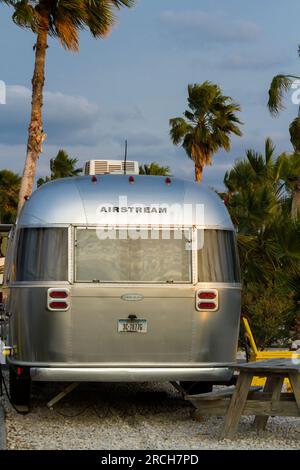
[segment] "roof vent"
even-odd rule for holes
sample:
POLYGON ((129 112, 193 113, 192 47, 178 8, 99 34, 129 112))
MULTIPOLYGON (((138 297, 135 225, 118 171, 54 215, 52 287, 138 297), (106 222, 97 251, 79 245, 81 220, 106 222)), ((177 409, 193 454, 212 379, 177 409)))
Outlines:
MULTIPOLYGON (((115 174, 124 174, 125 162, 121 160, 91 160, 86 162, 85 167, 85 172, 84 170, 85 175, 92 175, 115 174)), ((137 161, 126 161, 126 174, 133 175, 139 175, 139 165, 137 161)))

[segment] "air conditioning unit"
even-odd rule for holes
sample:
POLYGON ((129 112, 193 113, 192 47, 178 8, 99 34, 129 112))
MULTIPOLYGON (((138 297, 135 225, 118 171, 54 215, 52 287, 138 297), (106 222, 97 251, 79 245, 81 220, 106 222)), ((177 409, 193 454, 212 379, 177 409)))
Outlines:
MULTIPOLYGON (((85 163, 85 169, 84 171, 85 175, 91 175, 112 174, 124 174, 125 162, 122 160, 90 160, 85 163)), ((139 175, 139 163, 136 161, 126 161, 126 174, 135 175, 139 175)))

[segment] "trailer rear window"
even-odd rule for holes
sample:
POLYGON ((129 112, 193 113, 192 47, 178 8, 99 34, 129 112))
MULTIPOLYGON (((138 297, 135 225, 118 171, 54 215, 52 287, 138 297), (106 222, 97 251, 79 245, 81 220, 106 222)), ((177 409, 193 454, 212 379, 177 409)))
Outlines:
POLYGON ((192 283, 191 256, 191 232, 174 231, 166 232, 162 230, 141 230, 135 234, 124 230, 112 231, 109 236, 114 238, 107 238, 101 239, 102 235, 94 229, 76 229, 76 282, 111 282, 156 283, 192 283))
POLYGON ((53 281, 68 281, 68 232, 67 228, 24 228, 19 230, 17 241, 17 252, 15 262, 15 281, 20 282, 53 281))
MULTIPOLYGON (((237 250, 235 234, 233 231, 211 230, 204 230, 204 243, 202 248, 198 250, 198 278, 199 282, 209 282, 240 283, 240 275, 239 260, 237 250)), ((203 236, 203 232, 197 236, 199 237, 203 236)))

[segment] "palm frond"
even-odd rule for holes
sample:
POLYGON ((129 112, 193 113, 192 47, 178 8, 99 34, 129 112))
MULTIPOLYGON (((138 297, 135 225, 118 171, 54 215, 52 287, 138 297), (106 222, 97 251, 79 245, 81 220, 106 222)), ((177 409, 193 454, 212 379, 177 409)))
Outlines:
POLYGON ((190 132, 192 129, 191 125, 183 118, 177 117, 178 118, 174 118, 170 119, 169 124, 171 128, 170 131, 170 136, 172 141, 174 145, 179 145, 183 140, 186 134, 190 132))
POLYGON ((35 33, 41 28, 48 30, 50 36, 58 38, 64 47, 67 49, 78 51, 79 47, 79 40, 78 35, 80 30, 84 29, 88 29, 95 38, 107 36, 116 22, 116 18, 114 10, 118 10, 122 7, 132 8, 135 4, 135 0, 57 0, 53 1, 47 0, 0 0, 4 3, 14 8, 13 19, 18 26, 32 29, 35 33))
POLYGON ((23 28, 29 28, 33 31, 37 33, 39 20, 39 16, 32 6, 28 1, 20 1, 18 2, 14 2, 14 12, 12 18, 15 24, 23 28))
POLYGON ((289 128, 290 136, 290 140, 294 148, 295 152, 300 152, 300 118, 298 115, 298 117, 294 119, 289 128))
POLYGON ((280 112, 279 111, 284 109, 285 107, 283 102, 284 94, 289 91, 293 82, 293 77, 288 75, 278 75, 273 78, 269 91, 269 97, 268 106, 271 114, 276 115, 280 112))

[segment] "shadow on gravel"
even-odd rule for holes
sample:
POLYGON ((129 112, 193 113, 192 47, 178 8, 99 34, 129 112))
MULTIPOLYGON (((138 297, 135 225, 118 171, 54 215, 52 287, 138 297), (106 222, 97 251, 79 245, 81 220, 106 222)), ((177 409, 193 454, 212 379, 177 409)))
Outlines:
MULTIPOLYGON (((169 414, 180 409, 193 409, 192 405, 182 399, 179 393, 173 388, 171 384, 161 383, 81 383, 78 387, 54 406, 54 410, 62 414, 66 413, 66 417, 83 413, 89 409, 93 409, 99 417, 104 418, 111 414, 116 415, 123 418, 132 415, 138 415, 143 416, 159 414, 169 414)), ((46 383, 34 383, 32 389, 32 401, 31 406, 33 413, 36 408, 43 408, 47 409, 46 405, 50 400, 64 389, 68 384, 62 383, 58 384, 46 383)))

